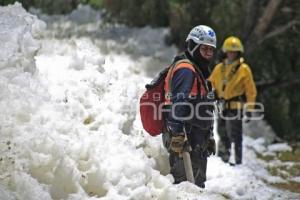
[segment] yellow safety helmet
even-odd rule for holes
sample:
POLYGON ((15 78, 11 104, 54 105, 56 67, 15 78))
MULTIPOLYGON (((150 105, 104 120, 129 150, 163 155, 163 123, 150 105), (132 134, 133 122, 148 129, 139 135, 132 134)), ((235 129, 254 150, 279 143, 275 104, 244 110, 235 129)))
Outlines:
POLYGON ((234 51, 244 52, 244 48, 239 38, 232 36, 228 37, 224 42, 222 48, 223 52, 234 51))

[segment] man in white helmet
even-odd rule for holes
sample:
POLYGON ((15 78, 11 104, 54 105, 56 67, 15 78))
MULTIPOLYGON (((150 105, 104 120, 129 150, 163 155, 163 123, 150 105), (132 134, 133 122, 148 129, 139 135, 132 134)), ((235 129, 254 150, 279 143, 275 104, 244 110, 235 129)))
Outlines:
POLYGON ((164 146, 170 151, 169 160, 171 169, 170 170, 175 179, 175 183, 179 183, 187 180, 182 157, 182 152, 186 150, 187 145, 192 148, 190 153, 192 164, 195 184, 203 188, 205 188, 207 159, 208 156, 215 153, 215 143, 213 137, 213 110, 214 94, 211 90, 210 83, 206 80, 209 76, 208 66, 214 55, 216 46, 216 37, 215 32, 209 27, 204 25, 200 25, 193 28, 186 38, 186 48, 185 52, 175 57, 172 67, 171 67, 165 80, 165 105, 170 108, 171 112, 166 113, 165 118, 167 131, 163 135, 164 146), (197 108, 193 114, 192 109, 194 109, 197 108), (200 103, 201 107, 197 107, 200 103), (198 116, 195 114, 197 112, 198 116))

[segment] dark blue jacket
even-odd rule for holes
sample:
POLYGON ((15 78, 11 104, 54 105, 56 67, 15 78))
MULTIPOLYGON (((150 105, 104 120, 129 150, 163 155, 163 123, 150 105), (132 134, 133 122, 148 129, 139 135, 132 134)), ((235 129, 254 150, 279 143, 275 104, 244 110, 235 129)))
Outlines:
MULTIPOLYGON (((171 100, 173 104, 180 102, 181 103, 188 102, 189 100, 189 95, 192 88, 195 76, 194 72, 192 70, 185 68, 183 68, 176 71, 172 79, 171 90, 172 95, 171 100)), ((174 118, 172 112, 169 112, 168 117, 167 123, 169 128, 171 129, 171 132, 175 133, 179 133, 183 132, 184 122, 174 118)), ((189 113, 189 109, 190 108, 185 105, 176 105, 176 107, 174 107, 174 112, 176 117, 184 117, 188 115, 189 113)))

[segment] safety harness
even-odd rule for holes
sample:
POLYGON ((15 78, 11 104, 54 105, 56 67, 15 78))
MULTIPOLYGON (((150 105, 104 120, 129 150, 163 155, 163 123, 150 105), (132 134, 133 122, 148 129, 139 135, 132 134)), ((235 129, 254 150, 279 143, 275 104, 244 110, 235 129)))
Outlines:
POLYGON ((172 94, 171 88, 172 84, 172 80, 173 76, 177 70, 184 68, 186 68, 192 70, 195 74, 195 76, 192 88, 189 97, 197 96, 195 95, 199 94, 204 97, 209 89, 204 77, 202 73, 190 60, 186 59, 182 59, 178 61, 169 69, 169 71, 165 80, 165 105, 170 105, 172 104, 171 100, 172 94))
POLYGON ((221 93, 220 98, 220 100, 224 102, 224 106, 225 108, 230 110, 231 108, 231 102, 245 102, 246 99, 245 94, 244 94, 230 98, 231 99, 224 99, 224 95, 226 88, 227 85, 230 80, 231 80, 238 70, 244 61, 243 57, 232 63, 233 66, 228 76, 225 76, 225 61, 223 61, 221 68, 221 72, 223 76, 223 84, 221 93))

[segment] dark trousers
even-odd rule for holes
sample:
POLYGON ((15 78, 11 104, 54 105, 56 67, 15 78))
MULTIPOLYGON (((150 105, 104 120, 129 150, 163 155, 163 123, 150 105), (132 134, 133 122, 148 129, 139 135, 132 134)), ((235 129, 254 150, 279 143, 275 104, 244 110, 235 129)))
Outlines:
MULTIPOLYGON (((207 160, 208 154, 207 150, 208 140, 210 136, 210 131, 200 131, 195 127, 186 127, 189 142, 192 148, 192 152, 190 152, 191 162, 192 162, 193 172, 195 180, 195 184, 203 188, 205 187, 206 176, 207 160)), ((183 160, 177 153, 173 152, 170 148, 170 144, 171 136, 169 132, 167 132, 162 135, 163 141, 164 146, 168 149, 169 153, 170 172, 173 176, 175 180, 175 183, 179 183, 187 180, 185 172, 183 160)))
MULTIPOLYGON (((231 144, 234 143, 235 159, 235 163, 237 164, 241 164, 242 162, 242 139, 243 141, 242 132, 242 118, 240 117, 235 118, 237 119, 224 119, 220 117, 219 116, 218 123, 218 131, 217 131, 220 137, 220 140, 218 146, 218 154, 224 162, 228 162, 230 157, 231 149, 231 144)), ((223 115, 223 116, 232 118, 237 115, 237 111, 235 110, 227 110, 223 115)))

